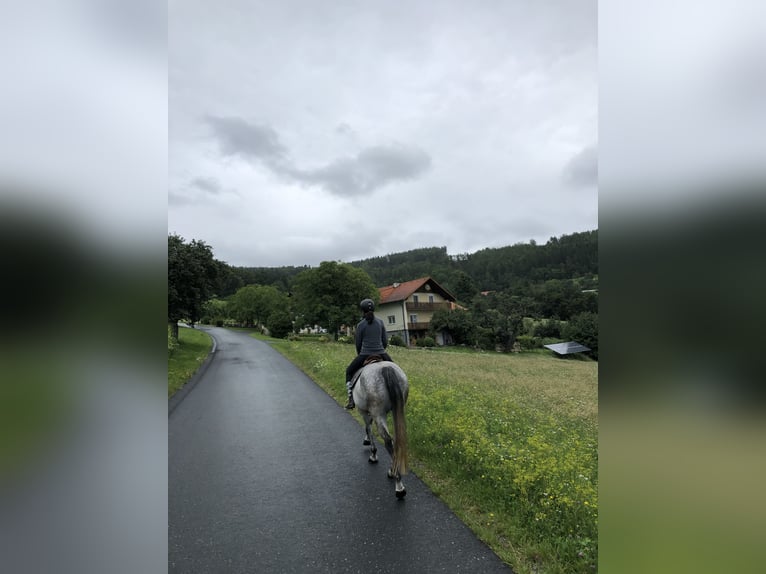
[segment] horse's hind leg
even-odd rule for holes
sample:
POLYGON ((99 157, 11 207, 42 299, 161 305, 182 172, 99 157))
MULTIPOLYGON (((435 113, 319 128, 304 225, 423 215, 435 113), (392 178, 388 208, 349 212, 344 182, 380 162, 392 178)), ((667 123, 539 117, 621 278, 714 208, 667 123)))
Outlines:
POLYGON ((386 421, 384 417, 377 417, 376 423, 380 434, 384 441, 384 445, 390 456, 391 460, 391 466, 388 471, 389 478, 394 478, 395 476, 393 465, 394 465, 394 449, 393 440, 387 427, 386 421))
POLYGON ((391 458, 393 466, 394 453, 393 444, 393 440, 387 427, 386 421, 385 417, 380 416, 376 418, 376 423, 378 430, 380 434, 383 439, 385 447, 389 454, 391 458))
POLYGON ((391 459, 391 466, 387 472, 387 477, 395 479, 395 493, 397 498, 402 500, 406 495, 406 489, 401 480, 401 475, 399 471, 394 469, 394 446, 393 441, 386 424, 385 418, 378 418, 376 421, 379 431, 384 440, 385 447, 389 454, 391 459))
POLYGON ((363 441, 363 445, 367 446, 371 445, 371 423, 366 421, 365 422, 365 435, 363 441))
POLYGON ((361 412, 363 418, 365 423, 365 436, 363 442, 364 445, 370 445, 370 456, 368 460, 371 463, 378 463, 377 452, 377 448, 374 441, 373 436, 371 429, 372 419, 369 413, 361 412))

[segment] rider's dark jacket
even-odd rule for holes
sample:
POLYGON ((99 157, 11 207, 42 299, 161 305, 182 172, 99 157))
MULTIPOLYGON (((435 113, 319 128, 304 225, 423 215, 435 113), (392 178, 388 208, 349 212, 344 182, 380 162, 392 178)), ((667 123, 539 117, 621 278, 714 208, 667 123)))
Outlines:
POLYGON ((383 321, 379 318, 375 317, 371 323, 368 323, 366 319, 362 319, 357 325, 355 339, 357 354, 363 355, 380 354, 384 353, 388 343, 387 333, 383 321))

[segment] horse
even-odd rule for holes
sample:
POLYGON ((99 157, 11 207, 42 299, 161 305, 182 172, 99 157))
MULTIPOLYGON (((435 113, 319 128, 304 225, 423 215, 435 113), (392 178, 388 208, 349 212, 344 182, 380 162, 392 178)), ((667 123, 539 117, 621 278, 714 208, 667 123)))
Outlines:
POLYGON ((407 433, 405 415, 405 407, 408 396, 409 386, 407 376, 399 366, 390 361, 381 361, 368 364, 360 370, 357 381, 353 388, 353 398, 357 408, 365 423, 364 445, 370 445, 370 455, 368 460, 371 464, 378 462, 376 445, 371 430, 373 420, 391 458, 391 466, 388 470, 388 477, 396 479, 395 494, 398 499, 403 499, 406 495, 406 489, 401 480, 401 476, 407 473, 407 433), (393 413, 395 435, 392 439, 387 426, 387 412, 393 413))

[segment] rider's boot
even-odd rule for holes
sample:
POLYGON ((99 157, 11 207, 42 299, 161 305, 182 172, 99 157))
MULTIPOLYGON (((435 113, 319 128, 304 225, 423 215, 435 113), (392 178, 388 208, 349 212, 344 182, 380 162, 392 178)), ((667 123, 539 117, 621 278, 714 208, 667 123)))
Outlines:
POLYGON ((355 408, 355 404, 353 398, 353 394, 350 381, 346 382, 347 389, 348 399, 347 403, 344 408, 349 410, 355 408))

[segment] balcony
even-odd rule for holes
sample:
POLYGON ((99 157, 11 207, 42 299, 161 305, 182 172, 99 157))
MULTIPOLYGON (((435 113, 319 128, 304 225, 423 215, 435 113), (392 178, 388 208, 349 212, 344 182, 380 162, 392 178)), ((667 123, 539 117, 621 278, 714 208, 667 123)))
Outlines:
POLYGON ((440 310, 450 310, 450 303, 447 302, 435 303, 420 302, 416 303, 411 302, 407 302, 406 305, 407 312, 434 312, 440 310))
POLYGON ((406 324, 409 331, 427 331, 430 327, 430 322, 421 322, 411 323, 411 322, 406 324))

